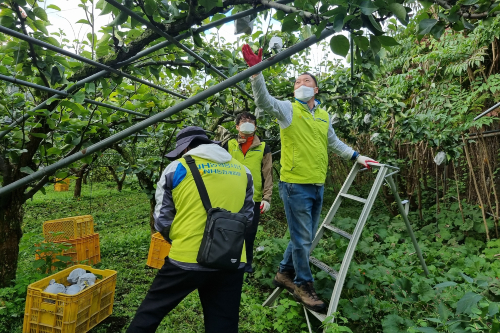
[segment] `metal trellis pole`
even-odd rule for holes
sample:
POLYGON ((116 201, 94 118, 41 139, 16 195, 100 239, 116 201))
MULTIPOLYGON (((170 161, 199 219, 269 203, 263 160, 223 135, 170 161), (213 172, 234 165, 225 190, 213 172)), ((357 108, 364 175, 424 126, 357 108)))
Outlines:
MULTIPOLYGON (((219 25, 256 13, 266 10, 268 8, 260 7, 256 7, 210 23, 197 28, 192 29, 192 33, 200 33, 213 28, 219 25)), ((129 64, 136 60, 146 56, 172 44, 167 40, 140 52, 134 56, 124 61, 118 63, 113 67, 120 68, 129 64)), ((9 133, 14 127, 23 122, 30 117, 30 113, 45 108, 47 101, 45 101, 40 104, 26 113, 25 115, 17 119, 11 124, 10 124, 6 130, 0 132, 0 139, 9 133)), ((103 70, 77 82, 66 91, 66 92, 70 93, 83 85, 94 81, 103 77, 110 72, 103 70)), ((187 32, 175 37, 176 40, 182 40, 191 37, 191 33, 187 32)), ((294 0, 280 0, 276 3, 289 3, 294 0)))
POLYGON ((293 55, 322 40, 335 33, 331 26, 322 31, 318 38, 314 35, 275 55, 222 82, 207 89, 198 94, 136 124, 78 152, 60 160, 59 161, 33 173, 4 187, 0 188, 0 196, 5 195, 18 188, 27 185, 33 181, 47 175, 52 175, 55 171, 72 163, 82 158, 109 146, 174 114, 183 110, 257 73, 293 55))
MULTIPOLYGON (((132 17, 154 31, 158 34, 164 37, 175 45, 183 50, 205 65, 205 66, 213 71, 217 74, 225 79, 228 79, 228 77, 213 66, 207 61, 190 49, 178 41, 168 34, 157 27, 156 25, 140 16, 132 10, 121 4, 113 0, 104 0, 132 17)), ((251 95, 238 85, 234 86, 243 93, 249 98, 253 99, 253 96, 251 95)))
MULTIPOLYGON (((44 91, 48 92, 53 93, 62 97, 68 97, 71 95, 64 91, 57 90, 18 79, 0 74, 0 80, 2 80, 16 84, 22 85, 44 91)), ((120 111, 139 116, 148 118, 148 115, 126 109, 112 105, 92 100, 85 98, 84 101, 86 103, 92 104, 120 111)))
POLYGON ((188 97, 177 93, 147 81, 121 71, 109 66, 103 64, 84 57, 73 53, 34 38, 23 34, 0 25, 0 31, 11 36, 37 45, 80 61, 104 70, 106 71, 129 79, 170 94, 183 99, 187 99, 188 97))

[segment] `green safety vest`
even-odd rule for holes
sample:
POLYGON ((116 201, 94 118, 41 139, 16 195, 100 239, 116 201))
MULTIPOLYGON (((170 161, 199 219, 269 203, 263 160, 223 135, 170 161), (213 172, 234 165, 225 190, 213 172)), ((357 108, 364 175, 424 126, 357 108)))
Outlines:
POLYGON ((236 139, 233 139, 228 142, 228 151, 233 157, 244 165, 249 169, 251 173, 253 178, 254 188, 254 193, 253 198, 254 202, 262 202, 262 162, 264 154, 265 147, 265 143, 263 142, 258 146, 252 148, 247 151, 246 155, 244 155, 238 142, 236 139))
MULTIPOLYGON (((201 243, 206 223, 207 214, 204 208, 191 172, 185 160, 182 158, 178 160, 186 169, 186 176, 172 191, 172 198, 175 204, 176 212, 169 234, 172 241, 169 257, 174 260, 187 263, 197 263, 196 259, 201 243)), ((230 162, 220 164, 196 156, 192 156, 199 170, 206 187, 212 206, 223 208, 234 213, 240 212, 244 204, 247 184, 247 175, 244 166, 234 158, 230 162)), ((246 262, 245 246, 244 245, 240 262, 246 262)))
POLYGON ((291 124, 286 129, 280 129, 281 141, 281 167, 280 178, 283 182, 303 184, 320 184, 325 182, 328 163, 328 156, 327 149, 328 141, 329 117, 328 113, 324 109, 316 108, 314 117, 309 110, 307 105, 295 102, 293 104, 293 115, 291 124))

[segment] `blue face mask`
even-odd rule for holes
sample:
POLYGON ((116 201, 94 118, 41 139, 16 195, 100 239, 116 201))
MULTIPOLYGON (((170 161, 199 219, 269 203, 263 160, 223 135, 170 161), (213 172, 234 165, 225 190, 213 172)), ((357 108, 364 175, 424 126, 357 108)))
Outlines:
POLYGON ((307 102, 312 98, 314 97, 314 88, 305 86, 306 85, 303 85, 301 86, 295 90, 295 98, 303 102, 307 102))

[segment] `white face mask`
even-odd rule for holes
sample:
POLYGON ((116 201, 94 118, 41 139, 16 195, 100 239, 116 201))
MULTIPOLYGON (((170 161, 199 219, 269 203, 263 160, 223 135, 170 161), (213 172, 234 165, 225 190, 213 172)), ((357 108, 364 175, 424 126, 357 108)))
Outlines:
POLYGON ((249 122, 246 122, 239 126, 239 131, 244 134, 253 134, 255 131, 255 125, 249 122))
POLYGON ((307 102, 312 98, 314 97, 314 88, 305 86, 306 85, 303 85, 301 86, 295 90, 295 98, 303 102, 307 102))

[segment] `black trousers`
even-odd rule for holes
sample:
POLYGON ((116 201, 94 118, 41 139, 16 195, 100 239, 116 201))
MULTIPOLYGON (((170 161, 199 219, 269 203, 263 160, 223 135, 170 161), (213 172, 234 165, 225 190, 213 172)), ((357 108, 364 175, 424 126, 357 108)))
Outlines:
POLYGON ((204 316, 205 332, 210 333, 238 333, 239 307, 244 273, 242 269, 229 271, 194 271, 184 270, 172 264, 167 257, 164 265, 158 273, 129 327, 126 333, 154 333, 164 317, 173 309, 191 292, 198 288, 199 295, 203 309, 204 316))
POLYGON ((261 202, 256 202, 254 208, 254 216, 252 222, 250 226, 247 230, 245 234, 245 246, 246 252, 247 262, 245 266, 245 272, 249 273, 253 272, 252 266, 253 258, 253 253, 254 243, 256 236, 257 231, 260 218, 260 206, 261 202))

